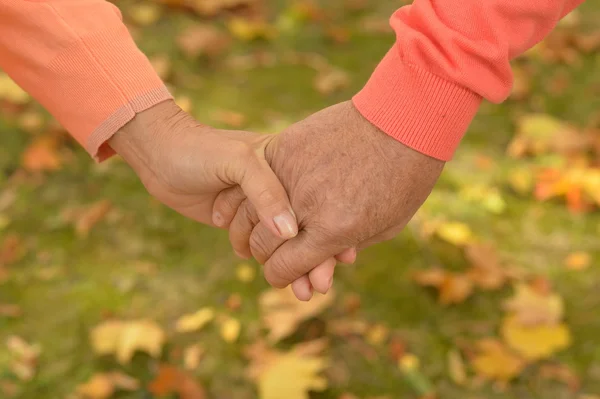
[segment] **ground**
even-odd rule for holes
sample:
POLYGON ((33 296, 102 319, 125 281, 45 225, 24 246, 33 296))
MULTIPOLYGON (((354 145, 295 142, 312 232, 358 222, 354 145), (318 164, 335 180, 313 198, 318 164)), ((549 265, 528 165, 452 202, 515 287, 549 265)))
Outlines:
MULTIPOLYGON (((597 51, 575 50, 573 61, 567 48, 565 60, 551 61, 534 53, 514 64, 525 76, 519 83, 530 86, 501 105, 485 103, 462 144, 418 218, 396 239, 363 251, 354 266, 337 268, 334 301, 328 309, 303 324, 293 336, 278 344, 279 349, 316 337, 328 336, 328 389, 310 395, 315 398, 373 397, 416 398, 425 394, 411 374, 431 385, 439 398, 579 398, 600 393, 600 318, 596 311, 600 304, 600 244, 600 214, 596 208, 578 212, 577 204, 568 207, 562 199, 539 200, 527 188, 520 194, 511 185, 516 172, 563 164, 557 154, 533 157, 506 155, 524 114, 551 115, 580 129, 600 127, 600 58, 597 51), (494 291, 480 290, 450 306, 440 304, 435 290, 416 284, 414 274, 436 265, 456 272, 468 267, 460 242, 422 234, 434 220, 468 226, 476 240, 494 245, 506 267, 513 267, 547 285, 565 301, 564 321, 573 335, 566 348, 541 361, 532 362, 508 383, 480 382, 484 373, 471 363, 476 340, 498 336, 505 311, 502 304, 513 293, 513 281, 494 291), (382 327, 383 338, 350 337, 325 330, 336 320, 351 318, 382 327), (466 199, 465 190, 478 186, 498 189, 501 206, 466 199), (459 351, 468 375, 465 384, 452 377, 447 352, 459 351), (570 370, 578 384, 555 381, 539 372, 546 364, 570 370), (592 258, 587 268, 565 267, 565 258, 578 251, 592 258), (419 359, 419 366, 408 372, 397 364, 409 353, 419 359)), ((256 383, 247 378, 244 348, 264 335, 260 330, 258 296, 269 288, 260 275, 248 283, 235 274, 241 262, 232 252, 225 233, 189 221, 151 199, 130 169, 119 158, 97 165, 75 143, 60 141, 60 169, 33 174, 22 155, 35 139, 49 130, 46 120, 40 127, 26 128, 21 115, 40 110, 34 103, 0 117, 0 242, 15 241, 19 253, 14 260, 0 258, 6 276, 0 286, 0 305, 17 305, 0 316, 0 343, 15 335, 42 348, 31 380, 17 379, 10 365, 13 354, 3 347, 0 351, 0 391, 23 399, 67 397, 94 374, 104 370, 121 370, 145 383, 152 379, 157 361, 139 353, 129 365, 119 366, 111 356, 97 357, 89 339, 90 329, 108 319, 156 321, 169 334, 162 359, 177 362, 172 352, 198 341, 207 350, 198 367, 190 372, 211 398, 251 398, 257 396, 256 383), (176 334, 173 327, 179 317, 207 306, 241 321, 241 336, 233 343, 225 342, 215 328, 188 335, 176 334), (94 224, 72 210, 90 206, 106 200, 107 212, 94 224), (239 294, 240 306, 231 305, 231 294, 239 294)), ((336 0, 319 7, 293 6, 288 2, 268 2, 266 39, 251 40, 253 33, 227 25, 231 13, 203 18, 170 5, 148 10, 131 1, 118 1, 137 42, 150 58, 168 60, 165 74, 178 101, 204 123, 273 133, 321 108, 350 98, 361 86, 394 40, 389 30, 377 31, 399 1, 372 5, 336 0), (176 38, 202 20, 226 33, 233 29, 233 43, 216 49, 210 57, 192 57, 176 38), (320 72, 333 90, 316 89, 315 79, 320 72), (344 75, 339 86, 330 75, 332 68, 344 75), (324 24, 315 13, 330 16, 324 24)), ((597 29, 600 5, 589 0, 561 29, 568 32, 589 33, 597 29)), ((153 398, 147 389, 115 395, 119 398, 153 398)), ((259 265, 249 263, 259 273, 259 265)))

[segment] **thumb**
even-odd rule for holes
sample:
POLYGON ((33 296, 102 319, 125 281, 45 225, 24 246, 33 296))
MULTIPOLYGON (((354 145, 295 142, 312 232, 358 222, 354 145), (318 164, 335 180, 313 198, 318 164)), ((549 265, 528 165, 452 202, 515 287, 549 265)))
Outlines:
POLYGON ((250 202, 255 208, 260 220, 276 235, 284 239, 289 239, 295 237, 298 233, 298 228, 296 218, 289 201, 286 191, 265 159, 254 158, 246 168, 239 182, 241 188, 250 202))

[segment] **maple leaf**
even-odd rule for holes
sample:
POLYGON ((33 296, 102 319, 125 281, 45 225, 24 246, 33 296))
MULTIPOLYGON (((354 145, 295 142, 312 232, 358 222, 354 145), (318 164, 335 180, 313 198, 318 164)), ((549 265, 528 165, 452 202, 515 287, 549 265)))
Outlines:
POLYGON ((102 373, 94 374, 86 383, 82 384, 77 387, 77 392, 82 396, 89 399, 109 399, 118 390, 136 391, 139 387, 139 382, 135 379, 125 374, 118 372, 111 372, 109 373, 102 373))
POLYGON ((185 315, 178 319, 177 323, 175 328, 177 332, 184 333, 191 332, 199 330, 207 324, 214 319, 215 313, 213 308, 209 307, 205 307, 192 314, 185 315))
POLYGON ((489 244, 471 244, 465 248, 465 255, 472 266, 467 273, 469 277, 479 288, 487 290, 495 290, 500 288, 504 285, 508 278, 506 270, 501 266, 499 258, 494 247, 489 244))
POLYGON ((547 325, 555 325, 562 319, 564 311, 564 304, 562 298, 556 294, 550 294, 544 295, 534 290, 529 284, 521 283, 514 287, 515 292, 513 297, 504 303, 505 309, 513 313, 518 323, 524 326, 547 325))
POLYGON ((439 302, 443 305, 448 305, 454 303, 460 303, 467 299, 473 292, 473 283, 467 274, 461 273, 453 273, 440 268, 433 268, 415 273, 414 278, 417 283, 424 286, 431 286, 437 288, 439 293, 439 302))
POLYGON ((494 339, 484 339, 477 342, 477 350, 478 354, 471 360, 473 367, 477 374, 487 379, 498 380, 496 381, 505 382, 509 381, 521 373, 526 363, 519 357, 510 352, 502 343, 494 339))
POLYGON ((167 364, 161 364, 154 380, 149 383, 148 389, 155 397, 161 397, 175 393, 178 395, 179 399, 205 399, 206 395, 204 389, 186 373, 174 366, 167 364))
POLYGON ((231 42, 229 36, 213 26, 206 24, 199 24, 190 27, 180 34, 177 38, 177 44, 186 56, 193 58, 202 55, 213 57, 218 55, 225 51, 229 46, 231 42))
POLYGON ((52 137, 41 136, 33 140, 31 144, 26 148, 22 154, 22 165, 26 170, 31 172, 52 171, 59 170, 63 162, 58 150, 58 142, 52 137))
POLYGON ((257 382, 260 399, 277 399, 281 398, 292 399, 309 399, 309 391, 323 391, 327 386, 327 380, 320 375, 327 366, 327 359, 321 354, 328 344, 324 338, 297 345, 287 352, 278 351, 270 348, 262 341, 258 341, 246 350, 252 361, 249 367, 249 375, 257 382))
POLYGON ((271 289, 262 293, 259 299, 259 304, 262 315, 262 320, 265 326, 269 331, 268 339, 272 342, 276 342, 292 334, 302 322, 318 315, 331 305, 335 297, 334 291, 330 290, 327 295, 315 294, 309 302, 298 301, 293 293, 291 286, 284 289, 271 289))
POLYGON ((97 354, 102 355, 115 354, 118 361, 122 364, 129 363, 135 352, 139 350, 147 353, 155 358, 160 355, 165 339, 165 334, 161 328, 156 323, 146 320, 140 320, 136 321, 107 321, 95 327, 91 332, 90 336, 93 349, 97 354))
POLYGON ((537 360, 547 358, 556 352, 566 348, 571 344, 571 336, 568 327, 564 324, 548 325, 526 326, 521 325, 515 316, 509 315, 504 318, 501 329, 504 341, 514 350, 526 359, 531 360, 537 360))

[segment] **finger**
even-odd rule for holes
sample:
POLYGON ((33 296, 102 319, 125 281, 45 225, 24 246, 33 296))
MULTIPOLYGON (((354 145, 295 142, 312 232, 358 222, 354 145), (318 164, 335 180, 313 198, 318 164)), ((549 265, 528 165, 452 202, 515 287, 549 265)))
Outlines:
POLYGON ((296 218, 291 206, 286 192, 282 185, 268 164, 265 159, 259 159, 249 163, 239 183, 243 191, 256 209, 261 221, 276 235, 287 240, 294 237, 298 234, 298 228, 296 218))
POLYGON ((254 208, 246 198, 238 208, 235 216, 229 226, 229 240, 234 250, 239 256, 246 259, 252 257, 252 253, 249 246, 250 238, 254 228, 259 222, 258 216, 254 208))
POLYGON ((235 186, 224 190, 219 193, 216 198, 213 205, 212 220, 217 227, 228 229, 240 205, 247 198, 240 186, 235 186))
POLYGON ((348 248, 343 251, 335 256, 335 260, 336 259, 341 262, 347 264, 352 264, 356 261, 357 253, 357 249, 353 247, 354 248, 348 248))
POLYGON ((304 229, 296 237, 283 243, 266 262, 264 270, 266 280, 273 286, 279 288, 284 288, 298 278, 302 276, 334 255, 341 252, 346 249, 346 245, 330 242, 322 238, 318 237, 311 231, 304 229))
POLYGON ((336 262, 335 258, 331 257, 321 264, 317 266, 309 272, 309 279, 312 286, 316 291, 322 294, 326 294, 329 290, 333 282, 333 278, 336 262))
POLYGON ((273 235, 271 231, 266 226, 264 223, 260 222, 254 228, 249 239, 250 248, 252 255, 260 264, 264 264, 271 256, 285 241, 285 240, 280 237, 273 235))
POLYGON ((292 290, 297 298, 302 301, 308 301, 312 298, 313 294, 313 288, 309 279, 308 275, 304 275, 296 280, 292 284, 292 290))

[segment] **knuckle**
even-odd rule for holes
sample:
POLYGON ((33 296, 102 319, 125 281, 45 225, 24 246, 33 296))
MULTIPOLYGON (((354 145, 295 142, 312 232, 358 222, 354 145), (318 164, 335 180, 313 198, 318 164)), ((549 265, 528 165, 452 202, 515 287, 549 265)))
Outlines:
POLYGON ((265 278, 269 284, 276 288, 284 288, 286 287, 295 280, 294 272, 293 268, 289 262, 282 258, 277 261, 277 263, 267 264, 265 268, 265 278))

